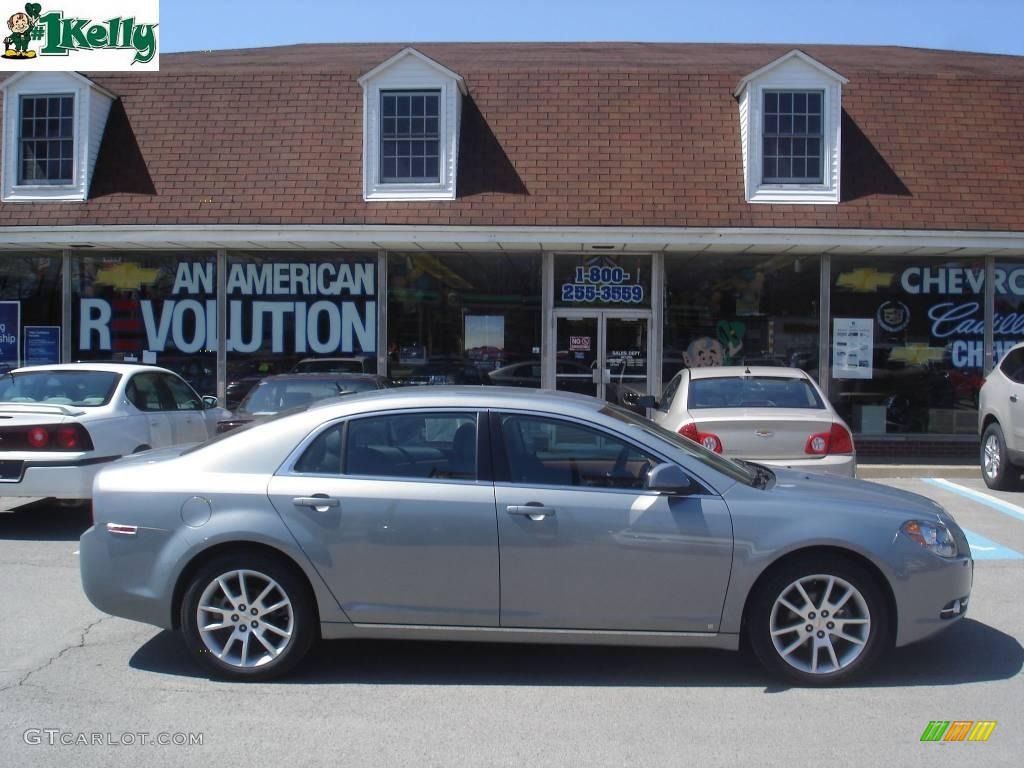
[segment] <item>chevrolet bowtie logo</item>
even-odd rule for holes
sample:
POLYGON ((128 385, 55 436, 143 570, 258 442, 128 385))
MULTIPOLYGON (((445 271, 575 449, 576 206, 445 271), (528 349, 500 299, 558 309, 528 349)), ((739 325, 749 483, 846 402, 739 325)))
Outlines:
POLYGON ((763 429, 759 429, 754 432, 758 437, 765 438, 769 438, 773 436, 774 432, 770 430, 763 429))

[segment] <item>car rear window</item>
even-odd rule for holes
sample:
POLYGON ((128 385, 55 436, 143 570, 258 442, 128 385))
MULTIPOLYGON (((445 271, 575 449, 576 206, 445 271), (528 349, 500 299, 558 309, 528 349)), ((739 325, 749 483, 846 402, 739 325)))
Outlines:
POLYGON ((292 370, 293 373, 358 373, 364 371, 364 364, 359 360, 316 359, 300 361, 292 370))
POLYGON ((239 410, 251 414, 264 414, 275 413, 304 406, 319 400, 365 389, 370 387, 360 387, 361 382, 338 382, 327 380, 321 381, 264 381, 251 391, 239 406, 239 410))
POLYGON ((113 395, 121 375, 115 372, 84 370, 32 370, 7 374, 0 378, 0 402, 95 407, 106 405, 113 395))
POLYGON ((824 409, 825 405, 818 393, 810 382, 802 378, 759 376, 744 376, 740 377, 722 377, 693 379, 689 384, 687 406, 688 410, 719 408, 769 408, 824 409))

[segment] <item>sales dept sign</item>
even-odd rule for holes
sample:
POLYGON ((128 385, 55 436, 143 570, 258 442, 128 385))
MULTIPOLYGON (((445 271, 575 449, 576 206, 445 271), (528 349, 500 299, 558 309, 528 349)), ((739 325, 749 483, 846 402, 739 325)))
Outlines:
POLYGON ((54 5, 31 1, 20 6, 16 0, 0 0, 0 17, 5 21, 3 53, 0 57, 0 71, 134 71, 159 69, 159 0, 54 0, 54 5))

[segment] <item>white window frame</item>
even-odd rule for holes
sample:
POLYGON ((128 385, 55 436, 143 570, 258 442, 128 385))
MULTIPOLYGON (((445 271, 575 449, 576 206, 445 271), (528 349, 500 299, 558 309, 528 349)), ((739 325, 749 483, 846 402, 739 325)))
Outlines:
MULTIPOLYGON (((3 91, 2 158, 0 170, 0 199, 4 202, 80 202, 86 200, 96 158, 90 155, 91 137, 93 107, 108 107, 115 97, 88 79, 75 72, 19 72, 0 85, 3 91), (19 183, 21 155, 21 97, 46 97, 71 96, 73 100, 73 162, 71 183, 19 183), (105 100, 105 104, 93 104, 96 99, 105 100)), ((107 112, 102 112, 104 121, 97 126, 102 135, 107 112)))
POLYGON ((745 201, 754 204, 838 204, 840 200, 841 112, 842 85, 849 81, 800 51, 794 50, 743 79, 735 92, 740 101, 740 120, 744 167, 745 201), (822 183, 764 183, 763 178, 764 95, 766 91, 796 92, 819 91, 823 93, 822 114, 822 183))
POLYGON ((458 161, 459 126, 461 114, 461 97, 467 92, 460 76, 411 48, 406 48, 358 79, 364 90, 363 181, 363 196, 365 201, 410 201, 455 199, 458 161), (381 94, 387 91, 439 91, 439 182, 385 182, 381 180, 381 94))

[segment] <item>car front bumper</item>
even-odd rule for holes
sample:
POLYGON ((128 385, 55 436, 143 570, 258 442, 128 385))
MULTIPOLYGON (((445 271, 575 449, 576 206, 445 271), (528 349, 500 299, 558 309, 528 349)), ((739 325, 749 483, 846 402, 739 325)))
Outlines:
POLYGON ((895 645, 901 646, 927 638, 955 624, 966 615, 972 590, 974 562, 968 551, 964 556, 948 559, 940 558, 924 551, 909 563, 903 574, 892 582, 892 586, 897 605, 898 625, 895 645))

